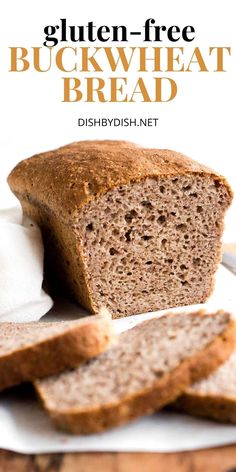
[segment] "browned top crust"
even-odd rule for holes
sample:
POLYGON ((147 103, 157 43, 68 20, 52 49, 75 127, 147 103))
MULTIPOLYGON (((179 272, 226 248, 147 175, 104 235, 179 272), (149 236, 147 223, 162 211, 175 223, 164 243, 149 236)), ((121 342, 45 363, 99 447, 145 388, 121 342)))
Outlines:
POLYGON ((84 140, 86 141, 81 141, 73 142, 64 146, 63 146, 58 149, 66 149, 70 148, 77 149, 92 147, 110 147, 114 148, 118 147, 127 148, 135 148, 140 147, 138 144, 123 140, 84 140))
POLYGON ((110 190, 132 182, 139 182, 148 177, 155 178, 166 176, 174 176, 194 174, 207 175, 217 180, 217 184, 226 186, 229 193, 229 204, 232 198, 232 192, 226 180, 212 170, 194 161, 182 154, 171 150, 164 150, 140 148, 131 143, 112 141, 82 141, 47 152, 36 155, 19 163, 13 170, 7 179, 13 193, 18 197, 48 208, 60 218, 68 222, 78 215, 80 208, 96 197, 105 193, 110 190))

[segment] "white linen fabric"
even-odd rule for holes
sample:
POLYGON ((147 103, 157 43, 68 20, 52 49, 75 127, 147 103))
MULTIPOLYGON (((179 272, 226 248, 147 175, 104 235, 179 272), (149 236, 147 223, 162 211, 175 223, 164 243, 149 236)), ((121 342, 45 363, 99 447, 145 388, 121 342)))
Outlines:
POLYGON ((18 207, 0 210, 0 321, 21 322, 25 322, 38 321, 43 315, 49 311, 53 304, 51 297, 45 293, 42 288, 43 276, 43 245, 40 231, 36 224, 29 219, 23 218, 21 209, 18 207))

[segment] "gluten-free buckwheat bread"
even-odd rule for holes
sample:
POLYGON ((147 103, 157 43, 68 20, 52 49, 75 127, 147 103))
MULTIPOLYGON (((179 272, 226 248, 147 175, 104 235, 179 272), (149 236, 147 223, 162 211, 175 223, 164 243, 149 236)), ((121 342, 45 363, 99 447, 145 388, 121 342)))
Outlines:
POLYGON ((186 389, 184 393, 172 406, 175 410, 184 412, 194 416, 204 417, 222 422, 236 423, 236 352, 234 352, 226 362, 207 378, 197 382, 186 389))
POLYGON ((142 415, 149 414, 158 410, 175 399, 185 390, 188 385, 212 372, 229 357, 235 347, 235 325, 229 314, 220 312, 212 315, 205 315, 194 313, 185 316, 181 314, 175 315, 167 315, 161 318, 148 320, 121 334, 116 345, 112 347, 95 359, 88 362, 75 369, 35 383, 36 388, 47 411, 57 427, 72 433, 81 434, 95 433, 125 423, 142 415))
POLYGON ((7 388, 25 381, 28 381, 58 373, 69 367, 75 367, 83 361, 90 359, 104 351, 109 345, 113 337, 113 332, 112 321, 105 312, 103 314, 74 321, 48 322, 14 323, 0 323, 0 390, 7 388))
POLYGON ((221 244, 224 214, 232 199, 232 191, 224 178, 213 171, 181 154, 173 151, 141 148, 129 142, 105 141, 83 141, 32 157, 19 163, 8 178, 9 185, 22 204, 24 213, 35 220, 42 229, 45 247, 46 268, 51 280, 56 282, 92 313, 96 313, 101 305, 106 305, 114 318, 144 312, 164 309, 180 305, 187 305, 205 302, 212 291, 215 271, 220 260, 221 244))

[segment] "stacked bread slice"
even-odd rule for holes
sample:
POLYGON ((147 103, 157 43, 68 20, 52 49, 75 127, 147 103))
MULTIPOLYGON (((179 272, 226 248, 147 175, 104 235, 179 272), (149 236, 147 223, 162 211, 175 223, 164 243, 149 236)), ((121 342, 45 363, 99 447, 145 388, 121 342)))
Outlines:
POLYGON ((102 431, 159 410, 175 400, 183 394, 188 394, 190 386, 213 372, 229 358, 235 348, 235 323, 228 313, 222 312, 206 315, 200 312, 187 315, 179 314, 171 314, 145 321, 115 337, 112 328, 112 322, 107 313, 77 321, 49 323, 33 323, 21 324, 1 323, 0 328, 0 389, 25 381, 33 381, 40 398, 57 428, 76 434, 87 434, 102 431))
POLYGON ((82 362, 96 356, 105 350, 114 338, 114 332, 112 323, 110 318, 105 310, 101 310, 100 314, 93 317, 88 317, 73 321, 47 322, 13 323, 0 323, 0 390, 16 385, 22 382, 32 381, 36 378, 42 378, 57 373, 61 372, 67 368, 78 366, 82 362))
POLYGON ((234 352, 227 361, 208 377, 199 381, 188 387, 182 396, 177 399, 173 405, 173 408, 178 411, 187 413, 191 415, 213 419, 217 421, 224 422, 236 423, 236 352, 234 352))

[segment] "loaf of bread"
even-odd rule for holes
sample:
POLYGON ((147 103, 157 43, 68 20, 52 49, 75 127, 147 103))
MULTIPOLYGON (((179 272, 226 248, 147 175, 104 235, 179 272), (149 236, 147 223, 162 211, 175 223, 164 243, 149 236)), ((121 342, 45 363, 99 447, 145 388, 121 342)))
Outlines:
POLYGON ((52 283, 63 288, 92 313, 97 313, 101 305, 107 306, 114 318, 122 316, 205 302, 212 292, 215 271, 220 260, 221 244, 224 214, 232 199, 232 192, 224 178, 211 170, 174 151, 142 148, 128 142, 91 141, 74 143, 55 150, 34 156, 19 163, 8 178, 9 185, 21 203, 24 213, 36 221, 42 230, 45 247, 46 270, 52 283))
POLYGON ((168 315, 143 322, 131 329, 121 334, 116 344, 98 357, 85 363, 79 367, 56 376, 38 381, 34 384, 46 409, 57 427, 72 433, 81 434, 95 433, 125 423, 142 415, 148 414, 158 410, 176 398, 194 381, 204 377, 214 370, 229 357, 235 347, 235 324, 227 313, 219 313, 208 315, 194 313, 187 315, 168 315))
POLYGON ((0 323, 0 390, 4 389, 23 382, 45 377, 62 371, 67 368, 77 366, 82 362, 96 356, 105 350, 114 338, 114 332, 112 322, 110 318, 104 314, 73 321, 17 323, 0 323))
POLYGON ((194 416, 204 417, 222 422, 236 423, 236 353, 234 352, 228 360, 207 378, 200 381, 187 388, 183 395, 173 404, 173 408, 178 411, 184 412, 194 416))

